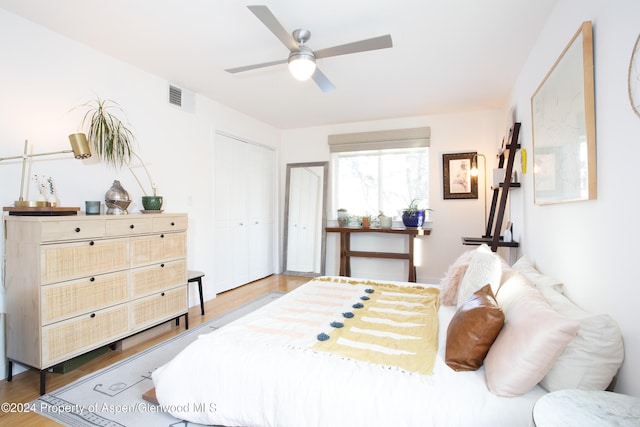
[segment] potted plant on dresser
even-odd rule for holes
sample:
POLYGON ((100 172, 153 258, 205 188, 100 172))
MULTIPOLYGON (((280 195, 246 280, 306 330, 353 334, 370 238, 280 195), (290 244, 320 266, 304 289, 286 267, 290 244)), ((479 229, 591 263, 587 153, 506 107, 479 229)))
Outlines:
POLYGON ((133 132, 113 112, 118 111, 123 111, 114 100, 97 98, 82 105, 88 109, 83 118, 81 126, 87 129, 87 136, 97 157, 112 167, 117 168, 127 165, 143 191, 142 202, 145 212, 160 212, 163 202, 163 197, 157 195, 157 188, 143 162, 133 149, 134 139, 133 132), (146 190, 132 169, 131 162, 132 157, 136 158, 143 167, 151 185, 151 196, 146 190))

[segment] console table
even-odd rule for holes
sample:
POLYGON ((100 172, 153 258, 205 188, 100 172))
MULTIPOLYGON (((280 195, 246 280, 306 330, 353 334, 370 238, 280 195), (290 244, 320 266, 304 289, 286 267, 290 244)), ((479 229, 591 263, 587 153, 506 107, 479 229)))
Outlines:
POLYGON ((414 240, 416 236, 430 235, 431 230, 420 228, 392 229, 384 229, 337 227, 325 227, 326 232, 335 232, 340 233, 340 269, 339 274, 350 278, 351 274, 350 257, 379 258, 409 260, 409 265, 408 282, 416 282, 416 269, 414 263, 414 240), (351 233, 382 233, 389 234, 406 235, 408 239, 408 253, 383 252, 352 251, 350 247, 351 233))

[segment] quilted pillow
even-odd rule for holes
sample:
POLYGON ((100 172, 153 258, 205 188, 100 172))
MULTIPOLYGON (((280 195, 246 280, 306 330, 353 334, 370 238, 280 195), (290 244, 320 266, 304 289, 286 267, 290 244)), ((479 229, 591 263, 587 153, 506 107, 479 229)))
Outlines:
POLYGON ((467 269, 472 257, 473 251, 466 251, 459 256, 450 266, 440 282, 441 290, 441 304, 450 306, 456 305, 457 301, 458 287, 467 269))
POLYGON ((448 326, 447 335, 445 359, 446 364, 456 371, 465 371, 476 370, 481 366, 486 355, 504 324, 504 316, 495 299, 490 285, 487 285, 474 293, 457 311, 448 326))
POLYGON ((554 311, 537 289, 532 287, 522 287, 519 297, 503 310, 505 315, 505 324, 490 349, 484 361, 488 389, 495 394, 509 397, 524 394, 538 383, 547 374, 569 342, 575 337, 579 326, 577 321, 562 316, 554 311))
POLYGON ((483 244, 473 251, 469 265, 459 286, 456 307, 460 307, 473 293, 487 284, 491 285, 492 290, 495 294, 499 288, 502 274, 502 266, 500 258, 496 254, 492 252, 488 246, 483 244))
POLYGON ((542 288, 542 293, 553 309, 562 315, 578 321, 580 328, 575 338, 571 340, 551 369, 540 383, 546 389, 550 391, 568 389, 604 390, 609 386, 621 365, 624 358, 624 349, 622 336, 617 324, 609 315, 603 314, 598 315, 585 312, 560 293, 550 288, 542 288))

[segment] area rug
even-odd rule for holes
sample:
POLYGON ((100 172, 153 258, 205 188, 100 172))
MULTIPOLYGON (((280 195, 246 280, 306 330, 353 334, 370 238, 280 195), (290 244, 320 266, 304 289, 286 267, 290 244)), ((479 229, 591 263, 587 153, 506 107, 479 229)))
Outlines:
POLYGON ((161 408, 142 399, 142 394, 154 387, 150 374, 157 368, 165 364, 200 335, 208 333, 265 305, 283 295, 281 291, 272 291, 230 311, 130 357, 79 379, 61 388, 46 394, 31 402, 31 408, 36 412, 66 426, 104 426, 113 427, 124 426, 128 427, 165 426, 197 426, 199 425, 177 419, 161 411, 161 408))

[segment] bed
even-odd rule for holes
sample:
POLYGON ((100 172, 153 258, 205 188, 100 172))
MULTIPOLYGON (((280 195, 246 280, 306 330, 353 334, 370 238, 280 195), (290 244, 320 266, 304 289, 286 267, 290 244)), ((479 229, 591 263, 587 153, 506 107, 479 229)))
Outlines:
MULTIPOLYGON (((554 387, 541 385, 540 369, 548 373, 559 360, 568 344, 576 339, 579 321, 564 316, 564 343, 552 345, 535 335, 524 343, 535 352, 554 353, 552 362, 546 361, 523 380, 518 364, 533 357, 536 365, 539 356, 508 353, 489 357, 494 349, 513 345, 507 325, 515 322, 506 321, 488 345, 486 358, 482 357, 478 369, 454 369, 447 343, 453 318, 457 326, 466 303, 442 304, 445 296, 451 297, 450 283, 434 285, 376 281, 338 277, 316 278, 252 313, 198 339, 165 365, 153 372, 156 398, 162 409, 181 419, 197 423, 230 426, 443 426, 532 426, 532 407, 538 399, 554 387), (424 329, 432 329, 436 337, 425 334, 426 342, 433 341, 433 352, 422 342, 415 344, 424 329), (362 342, 352 336, 354 330, 370 337, 362 342), (387 327, 392 324, 403 327, 397 333, 387 327), (412 325, 421 330, 412 332, 403 328, 412 325)), ((460 300, 472 300, 494 280, 498 288, 513 279, 501 263, 499 278, 491 277, 491 270, 459 259, 457 270, 447 274, 457 276, 455 297, 470 293, 460 300), (472 286, 468 283, 472 278, 480 283, 472 286)), ((513 285, 513 292, 505 292, 505 317, 512 310, 522 311, 513 285)), ((610 381, 622 359, 617 356, 599 382, 610 381)), ((459 341, 450 334, 449 341, 459 341)), ((558 319, 553 317, 549 321, 556 324, 558 319)), ((535 290, 531 282, 525 285, 535 290)))

